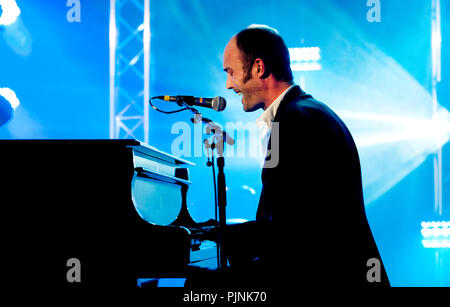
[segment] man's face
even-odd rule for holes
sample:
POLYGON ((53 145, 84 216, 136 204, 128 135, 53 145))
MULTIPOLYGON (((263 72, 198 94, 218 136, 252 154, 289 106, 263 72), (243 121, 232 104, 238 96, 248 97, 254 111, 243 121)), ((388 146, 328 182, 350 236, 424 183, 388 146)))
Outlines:
POLYGON ((244 111, 251 112, 263 107, 262 94, 262 88, 260 80, 256 75, 253 68, 248 77, 246 71, 244 71, 244 65, 241 53, 237 46, 234 38, 232 38, 225 48, 224 53, 223 66, 224 70, 227 74, 227 78, 226 85, 227 89, 232 89, 238 94, 242 95, 242 102, 244 111))

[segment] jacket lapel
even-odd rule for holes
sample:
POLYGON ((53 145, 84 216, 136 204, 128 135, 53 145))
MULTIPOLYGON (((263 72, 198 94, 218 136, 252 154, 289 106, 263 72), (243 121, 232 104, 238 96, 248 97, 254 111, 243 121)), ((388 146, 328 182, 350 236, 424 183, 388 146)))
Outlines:
MULTIPOLYGON (((299 96, 305 95, 306 96, 311 97, 310 95, 306 95, 304 91, 297 85, 296 85, 290 89, 286 94, 280 103, 280 104, 274 118, 274 122, 279 122, 281 114, 283 113, 283 109, 287 107, 291 102, 295 101, 295 98, 299 96)), ((272 133, 269 138, 266 157, 265 158, 266 162, 268 159, 270 160, 271 139, 272 133)))

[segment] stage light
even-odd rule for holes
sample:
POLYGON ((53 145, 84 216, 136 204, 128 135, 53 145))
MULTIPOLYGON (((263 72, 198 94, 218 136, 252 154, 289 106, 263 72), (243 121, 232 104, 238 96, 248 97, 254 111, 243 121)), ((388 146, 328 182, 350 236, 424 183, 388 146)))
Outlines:
POLYGON ((450 222, 447 222, 444 221, 440 222, 422 222, 421 224, 422 228, 421 232, 423 236, 424 237, 428 238, 429 237, 434 237, 443 236, 450 237, 450 222))
POLYGON ((2 96, 10 103, 11 107, 15 110, 20 104, 15 92, 12 90, 8 88, 0 88, 0 96, 2 96))
POLYGON ((442 241, 436 241, 430 240, 432 241, 427 240, 423 240, 422 243, 425 248, 450 248, 450 240, 442 241))
POLYGON ((312 62, 313 63, 309 63, 305 62, 307 63, 291 63, 291 70, 294 71, 310 71, 321 70, 322 68, 320 64, 312 62))
POLYGON ((349 120, 357 119, 361 121, 365 121, 368 126, 372 123, 380 128, 378 132, 366 133, 360 137, 355 137, 355 141, 359 148, 409 140, 423 140, 430 144, 431 151, 436 149, 447 143, 450 137, 450 116, 447 110, 441 109, 436 114, 435 118, 428 119, 401 117, 403 116, 388 115, 369 113, 347 112, 340 112, 341 116, 349 120), (390 127, 384 130, 383 127, 390 127))
POLYGON ((9 103, 4 97, 0 96, 0 127, 10 120, 12 118, 13 110, 13 109, 9 103))
POLYGON ((427 157, 446 144, 450 138, 450 115, 446 109, 440 108, 434 116, 421 115, 418 111, 417 115, 400 116, 391 114, 383 114, 347 111, 338 111, 338 113, 350 127, 360 154, 361 163, 364 167, 362 173, 364 179, 366 204, 370 203, 387 191, 408 174, 418 167, 427 157), (389 159, 382 158, 385 154, 389 154, 389 159))
POLYGON ((289 48, 290 58, 292 62, 301 62, 306 61, 304 62, 315 61, 319 61, 321 57, 320 54, 320 48, 318 47, 299 47, 297 48, 289 48))
POLYGON ((19 104, 19 102, 14 92, 11 90, 7 88, 0 88, 0 126, 4 125, 7 122, 13 117, 13 114, 15 109, 19 104))
POLYGON ((0 25, 2 25, 6 26, 11 24, 14 23, 21 12, 15 0, 0 0, 0 5, 2 9, 2 13, 0 17, 0 25))
POLYGON ((318 61, 321 59, 320 52, 320 47, 297 47, 295 48, 289 48, 289 51, 291 63, 291 67, 292 71, 306 71, 321 70, 322 68, 318 61))
POLYGON ((32 43, 31 34, 25 25, 23 18, 18 18, 21 12, 21 11, 14 0, 0 0, 0 4, 2 11, 0 18, 0 29, 3 31, 2 36, 7 46, 9 47, 18 55, 25 57, 31 54, 32 50, 32 43))
POLYGON ((431 222, 422 222, 421 225, 422 226, 421 233, 423 237, 422 243, 423 247, 428 248, 450 248, 450 221, 433 221, 431 222))

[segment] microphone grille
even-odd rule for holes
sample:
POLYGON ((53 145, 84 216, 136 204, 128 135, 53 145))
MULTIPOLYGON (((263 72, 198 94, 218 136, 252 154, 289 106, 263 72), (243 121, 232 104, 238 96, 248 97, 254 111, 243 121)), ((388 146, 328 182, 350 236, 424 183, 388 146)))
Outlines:
POLYGON ((226 107, 226 100, 222 97, 218 96, 214 98, 213 99, 212 104, 212 108, 216 111, 223 111, 226 107))

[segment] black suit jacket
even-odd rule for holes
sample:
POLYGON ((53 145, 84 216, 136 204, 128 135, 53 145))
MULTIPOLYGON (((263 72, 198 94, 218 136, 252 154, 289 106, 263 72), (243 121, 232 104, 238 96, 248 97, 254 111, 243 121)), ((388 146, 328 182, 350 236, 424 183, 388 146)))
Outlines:
POLYGON ((255 221, 247 223, 238 230, 230 231, 230 245, 235 245, 229 250, 231 267, 243 269, 250 267, 256 263, 256 272, 261 272, 272 281, 285 278, 296 277, 315 285, 389 286, 389 282, 365 214, 359 156, 351 134, 339 117, 325 105, 302 91, 299 86, 295 86, 288 91, 280 104, 275 117, 265 166, 262 172, 262 191, 255 221), (367 275, 376 276, 370 272, 373 262, 366 263, 372 258, 380 260, 380 274, 381 282, 368 282, 367 275))

